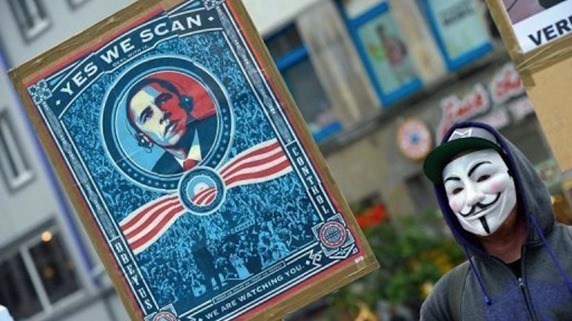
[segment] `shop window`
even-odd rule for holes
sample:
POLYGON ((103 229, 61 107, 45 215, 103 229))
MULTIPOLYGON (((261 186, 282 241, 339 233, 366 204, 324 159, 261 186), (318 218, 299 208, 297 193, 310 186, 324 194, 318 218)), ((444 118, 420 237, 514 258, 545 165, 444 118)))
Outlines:
POLYGON ((20 144, 19 137, 15 130, 7 109, 3 111, 0 114, 0 171, 10 191, 14 191, 21 187, 32 179, 33 175, 28 158, 24 154, 20 144))
POLYGON ((37 292, 34 288, 30 274, 26 270, 26 266, 21 255, 17 254, 4 260, 0 264, 0 303, 8 308, 13 316, 17 318, 28 318, 42 311, 42 306, 37 292))
POLYGON ((277 66, 301 113, 309 128, 314 139, 318 142, 322 141, 328 138, 342 130, 342 126, 334 111, 322 86, 315 70, 310 60, 309 53, 298 32, 295 25, 289 25, 289 26, 266 40, 267 46, 277 66))
POLYGON ((393 14, 389 3, 385 0, 338 0, 337 3, 348 28, 350 35, 365 66, 368 74, 377 93, 384 105, 388 106, 416 92, 422 88, 423 84, 407 43, 393 14))
POLYGON ((450 71, 455 71, 480 58, 493 50, 492 42, 484 11, 481 6, 485 5, 479 0, 450 0, 446 1, 438 0, 416 0, 420 8, 428 22, 446 62, 447 66, 450 71))
POLYGON ((24 38, 28 41, 39 35, 49 27, 50 22, 45 9, 45 6, 42 0, 9 0, 10 6, 12 10, 19 27, 24 38))
POLYGON ((0 304, 6 306, 16 320, 29 318, 35 315, 52 310, 55 303, 79 291, 80 287, 72 260, 66 253, 59 233, 53 229, 49 229, 31 239, 10 255, 0 258, 0 304))

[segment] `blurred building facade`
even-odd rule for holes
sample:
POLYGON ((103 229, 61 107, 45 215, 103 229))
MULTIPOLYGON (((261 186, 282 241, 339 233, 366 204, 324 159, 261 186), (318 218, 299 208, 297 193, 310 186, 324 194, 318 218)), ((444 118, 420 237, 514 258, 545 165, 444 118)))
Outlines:
MULTIPOLYGON (((459 120, 480 119, 498 128, 525 152, 543 175, 556 198, 562 195, 559 171, 516 71, 487 18, 485 5, 479 0, 298 0, 280 1, 244 0, 245 5, 264 40, 325 158, 334 177, 350 205, 381 203, 390 215, 409 215, 437 208, 429 183, 422 175, 421 164, 424 157, 451 123, 459 120)), ((55 175, 8 78, 8 70, 20 65, 132 2, 127 0, 10 0, 0 2, 0 59, 0 216, 0 303, 9 307, 16 320, 128 320, 127 316, 55 175)), ((568 206, 563 206, 561 212, 567 212, 568 206)))

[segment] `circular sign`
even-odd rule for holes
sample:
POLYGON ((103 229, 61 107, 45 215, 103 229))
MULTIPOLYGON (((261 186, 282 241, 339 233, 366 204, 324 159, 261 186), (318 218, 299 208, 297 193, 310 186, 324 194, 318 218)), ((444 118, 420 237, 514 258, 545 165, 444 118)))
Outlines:
POLYGON ((427 125, 421 120, 414 118, 410 118, 405 121, 399 126, 397 134, 397 143, 400 150, 403 155, 408 158, 417 161, 424 159, 433 147, 433 141, 431 132, 427 125))

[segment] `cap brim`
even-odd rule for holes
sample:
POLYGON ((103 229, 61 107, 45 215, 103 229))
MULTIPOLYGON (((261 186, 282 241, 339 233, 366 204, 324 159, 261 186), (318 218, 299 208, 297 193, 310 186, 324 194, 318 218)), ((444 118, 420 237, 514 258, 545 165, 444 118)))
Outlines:
POLYGON ((440 184, 442 181, 442 171, 450 160, 463 151, 489 149, 494 149, 500 152, 501 148, 496 144, 486 139, 475 137, 468 137, 466 138, 458 139, 447 142, 434 149, 426 158, 423 165, 423 170, 427 178, 436 184, 440 184))

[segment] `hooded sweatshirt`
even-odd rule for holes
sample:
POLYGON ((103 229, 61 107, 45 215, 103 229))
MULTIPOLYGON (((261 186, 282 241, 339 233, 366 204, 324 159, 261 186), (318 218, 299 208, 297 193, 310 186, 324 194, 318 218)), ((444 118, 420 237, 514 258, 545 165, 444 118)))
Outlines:
MULTIPOLYGON (((442 140, 446 142, 455 129, 473 126, 484 128, 494 135, 505 154, 503 156, 516 185, 518 215, 522 215, 526 223, 528 236, 521 250, 520 278, 501 260, 488 254, 470 234, 461 227, 449 206, 443 184, 435 184, 434 189, 443 215, 456 240, 468 255, 469 272, 460 278, 462 290, 460 300, 461 321, 525 320, 544 321, 555 321, 572 320, 572 283, 570 279, 572 275, 572 227, 555 222, 549 193, 543 182, 528 159, 510 142, 494 129, 482 123, 466 122, 454 125, 442 140)), ((450 295, 459 295, 451 292, 452 275, 460 268, 456 267, 441 278, 421 307, 420 321, 443 321, 454 320, 452 310, 460 307, 450 307, 450 295)))

